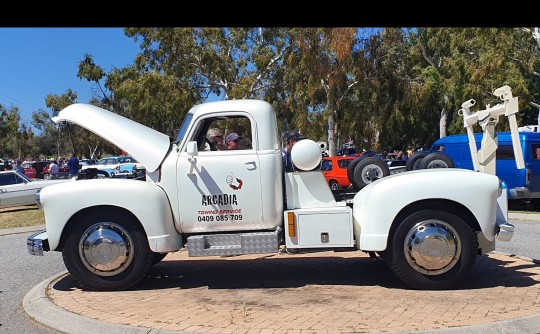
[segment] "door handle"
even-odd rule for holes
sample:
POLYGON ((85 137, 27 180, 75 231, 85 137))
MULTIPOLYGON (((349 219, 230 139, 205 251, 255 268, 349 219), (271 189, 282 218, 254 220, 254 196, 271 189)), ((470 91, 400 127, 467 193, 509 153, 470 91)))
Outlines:
POLYGON ((254 170, 256 169, 256 165, 255 161, 249 161, 251 162, 247 162, 244 164, 250 166, 250 165, 253 167, 249 167, 246 169, 250 170, 254 170))

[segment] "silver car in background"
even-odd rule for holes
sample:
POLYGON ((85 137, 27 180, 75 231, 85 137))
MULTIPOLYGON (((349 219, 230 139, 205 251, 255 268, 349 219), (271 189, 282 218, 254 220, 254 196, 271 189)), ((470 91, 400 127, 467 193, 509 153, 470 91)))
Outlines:
POLYGON ((28 205, 37 205, 35 195, 38 190, 46 186, 58 183, 71 181, 72 180, 64 179, 37 181, 31 179, 26 176, 11 170, 9 171, 0 171, 0 208, 28 205))

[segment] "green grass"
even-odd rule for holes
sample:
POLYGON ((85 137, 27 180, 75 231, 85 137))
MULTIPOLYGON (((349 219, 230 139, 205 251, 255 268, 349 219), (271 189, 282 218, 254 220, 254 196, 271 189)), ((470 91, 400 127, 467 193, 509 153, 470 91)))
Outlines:
POLYGON ((38 209, 36 205, 31 205, 29 206, 22 206, 6 208, 0 208, 0 229, 40 225, 45 224, 44 214, 43 210, 38 209))

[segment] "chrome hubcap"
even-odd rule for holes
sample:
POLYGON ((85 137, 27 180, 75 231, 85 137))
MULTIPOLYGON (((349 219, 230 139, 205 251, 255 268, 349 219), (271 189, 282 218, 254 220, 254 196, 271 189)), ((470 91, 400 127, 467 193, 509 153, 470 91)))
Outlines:
POLYGON ((102 276, 110 276, 119 274, 127 268, 133 259, 133 241, 127 231, 119 225, 114 223, 102 223, 95 224, 87 229, 82 236, 79 245, 79 251, 82 262, 90 271, 102 276))
POLYGON ((365 171, 362 175, 363 182, 367 184, 372 182, 383 177, 383 172, 381 168, 379 166, 375 165, 369 165, 369 166, 365 168, 365 171))
POLYGON ((450 225, 444 221, 433 219, 420 222, 411 228, 405 239, 404 246, 405 257, 408 263, 417 271, 423 274, 430 275, 439 275, 448 271, 455 265, 460 256, 461 248, 461 243, 457 231, 450 225))
POLYGON ((429 162, 426 168, 430 169, 431 168, 448 168, 448 166, 444 161, 440 160, 435 160, 430 162, 429 162))

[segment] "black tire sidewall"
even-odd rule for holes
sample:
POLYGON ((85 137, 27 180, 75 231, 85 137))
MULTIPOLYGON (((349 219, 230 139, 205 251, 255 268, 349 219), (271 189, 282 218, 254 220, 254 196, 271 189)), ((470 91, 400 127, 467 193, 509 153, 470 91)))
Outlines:
MULTIPOLYGON (((424 157, 428 155, 428 153, 426 152, 416 152, 409 158, 408 159, 406 165, 406 171, 410 171, 415 170, 414 168, 416 164, 420 164, 419 163, 418 161, 423 159, 424 157)), ((416 168, 417 169, 421 169, 420 168, 416 168)))
POLYGON ((475 232, 466 222, 459 217, 449 212, 440 210, 421 210, 413 213, 402 221, 395 231, 389 242, 389 248, 386 253, 391 255, 385 259, 396 276, 409 286, 415 289, 447 289, 453 287, 461 282, 472 268, 475 262, 477 254, 478 244, 475 232), (448 271, 440 275, 425 275, 417 271, 409 265, 405 257, 404 248, 404 242, 407 235, 411 228, 417 223, 427 219, 439 219, 449 224, 456 230, 461 241, 461 255, 454 267, 448 271))
POLYGON ((447 165, 447 168, 452 168, 456 167, 451 157, 443 153, 435 152, 433 152, 424 157, 420 163, 420 169, 427 169, 429 164, 435 161, 439 160, 443 162, 443 163, 447 165))
POLYGON ((382 170, 383 174, 381 178, 390 175, 390 170, 387 164, 384 160, 374 157, 366 157, 361 160, 355 165, 354 172, 354 178, 356 186, 361 189, 369 184, 363 181, 362 175, 365 168, 371 165, 375 165, 382 170))
POLYGON ((95 212, 84 216, 79 220, 73 223, 66 240, 62 253, 65 265, 73 279, 84 288, 90 290, 100 290, 104 291, 113 290, 124 290, 129 288, 141 280, 147 273, 151 265, 153 258, 153 254, 149 247, 146 235, 138 224, 127 218, 125 214, 121 214, 116 212, 95 212), (134 255, 132 261, 124 271, 114 276, 100 276, 90 271, 83 263, 80 257, 79 250, 79 242, 82 235, 89 227, 101 221, 106 222, 113 222, 123 227, 131 237, 133 241, 133 249, 134 255))
POLYGON ((362 160, 366 158, 365 156, 359 156, 351 161, 347 167, 347 176, 350 182, 353 186, 357 187, 359 186, 355 183, 354 176, 354 171, 357 164, 362 160))

